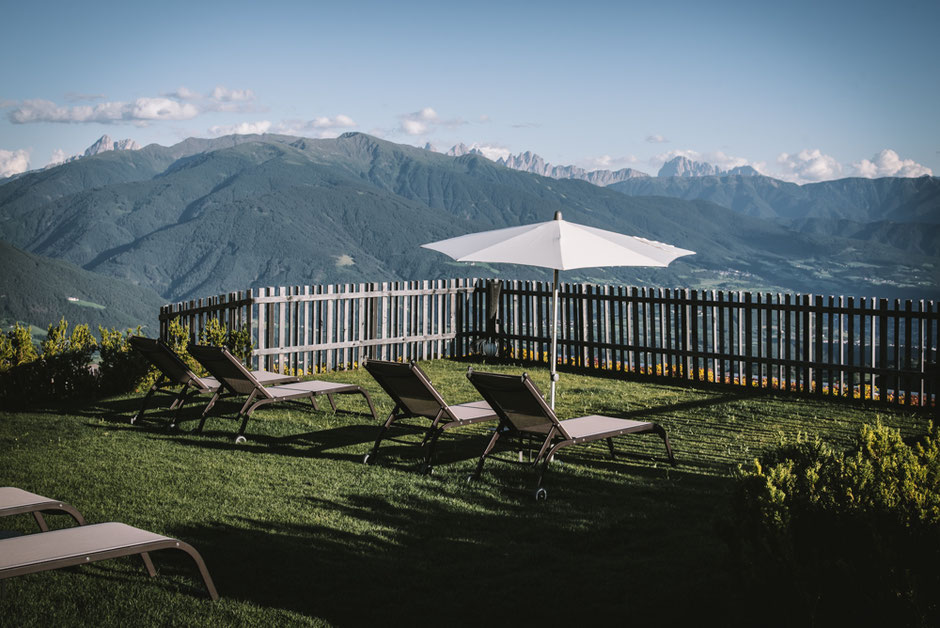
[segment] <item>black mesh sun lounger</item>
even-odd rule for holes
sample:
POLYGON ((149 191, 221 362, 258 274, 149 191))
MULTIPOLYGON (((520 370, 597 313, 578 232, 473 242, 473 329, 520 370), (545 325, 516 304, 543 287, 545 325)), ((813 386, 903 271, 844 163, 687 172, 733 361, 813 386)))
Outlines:
MULTIPOLYGON (((223 393, 220 384, 214 377, 200 377, 193 373, 177 354, 162 341, 133 335, 129 340, 132 346, 160 371, 161 375, 148 391, 137 414, 129 420, 133 424, 142 417, 152 396, 157 392, 166 392, 176 396, 169 409, 176 412, 171 415, 169 426, 173 427, 180 411, 185 403, 194 395, 212 393, 213 396, 203 411, 203 418, 223 393), (170 389, 176 386, 182 386, 175 394, 170 389)), ((253 371, 255 378, 263 384, 270 385, 299 381, 299 378, 265 371, 253 371)))
POLYGON ((628 434, 654 433, 660 436, 664 442, 670 463, 675 465, 675 459, 665 430, 658 424, 597 415, 591 415, 565 420, 559 420, 534 383, 525 373, 521 376, 474 372, 471 367, 466 374, 468 378, 499 416, 500 424, 487 445, 471 478, 479 478, 486 458, 491 452, 504 430, 531 435, 545 439, 532 465, 539 466, 536 499, 544 499, 547 495, 541 483, 549 461, 558 449, 567 446, 581 444, 603 439, 607 440, 611 455, 615 455, 612 437, 628 434))
POLYGON ((156 534, 120 523, 110 522, 62 529, 0 540, 0 579, 90 563, 96 561, 135 555, 141 556, 150 576, 155 576, 156 572, 148 553, 164 549, 179 549, 190 555, 199 570, 211 600, 218 600, 218 594, 202 558, 193 547, 179 540, 156 534))
POLYGON ((432 420, 421 445, 429 444, 422 470, 425 474, 433 472, 433 453, 438 437, 446 430, 484 421, 497 420, 497 415, 485 401, 477 401, 451 406, 446 403, 423 371, 414 362, 404 363, 373 360, 367 360, 364 366, 396 404, 384 424, 372 449, 364 458, 364 463, 374 463, 378 456, 380 444, 394 422, 413 417, 422 417, 432 420))
MULTIPOLYGON (((225 389, 233 395, 249 396, 238 415, 241 420, 240 428, 236 436, 236 443, 245 442, 245 429, 252 412, 261 405, 282 401, 295 401, 309 399, 316 411, 316 396, 325 395, 334 411, 336 407, 333 396, 337 394, 361 394, 365 399, 370 409, 373 418, 377 418, 370 396, 366 390, 357 385, 334 383, 322 381, 302 381, 270 387, 266 387, 225 348, 191 345, 188 350, 225 389)), ((202 431, 206 418, 205 413, 196 431, 202 431)))
POLYGON ((0 516, 4 516, 20 514, 32 514, 42 532, 48 531, 48 527, 42 514, 44 512, 60 512, 68 514, 80 525, 84 525, 85 521, 79 511, 69 504, 59 500, 54 500, 14 487, 0 487, 0 516))

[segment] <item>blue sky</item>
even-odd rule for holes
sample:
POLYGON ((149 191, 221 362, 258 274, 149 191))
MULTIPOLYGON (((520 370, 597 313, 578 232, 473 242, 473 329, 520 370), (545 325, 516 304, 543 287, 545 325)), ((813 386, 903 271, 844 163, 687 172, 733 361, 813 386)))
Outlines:
POLYGON ((801 182, 852 176, 940 174, 940 73, 939 2, 689 2, 679 0, 666 4, 613 2, 302 2, 22 3, 4 8, 0 45, 5 62, 0 83, 0 176, 81 152, 102 135, 170 145, 183 139, 256 129, 325 138, 353 129, 398 142, 446 149, 458 142, 478 145, 492 156, 531 150, 552 163, 611 168, 631 167, 655 174, 663 160, 680 153, 726 167, 749 164, 768 174, 801 182))

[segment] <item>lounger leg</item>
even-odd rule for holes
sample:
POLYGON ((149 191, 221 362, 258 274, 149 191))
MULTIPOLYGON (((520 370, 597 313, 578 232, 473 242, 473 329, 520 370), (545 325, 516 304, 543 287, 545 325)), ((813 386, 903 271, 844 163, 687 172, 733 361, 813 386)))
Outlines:
POLYGON ((612 438, 607 438, 607 444, 608 444, 612 460, 616 458, 616 455, 612 438))
POLYGON ((254 390, 249 396, 239 413, 236 419, 241 418, 242 420, 234 441, 238 444, 245 441, 246 439, 244 435, 251 413, 260 405, 265 401, 263 400, 255 402, 258 390, 254 390))
POLYGON ((374 445, 371 451, 365 455, 363 462, 367 464, 374 464, 377 460, 380 444, 390 427, 397 418, 397 414, 399 407, 396 403, 396 405, 390 414, 382 427, 374 445))
POLYGON ((207 418, 209 412, 214 406, 222 394, 222 388, 220 387, 215 393, 207 405, 203 410, 200 418, 200 422, 196 429, 196 433, 201 433, 207 418))
POLYGON ((433 434, 430 439, 428 445, 425 462, 423 468, 423 474, 427 475, 431 473, 433 468, 432 462, 435 449, 439 436, 443 433, 443 429, 438 428, 434 430, 433 434))
POLYGON ((194 561, 202 577, 208 593, 210 597, 213 601, 217 601, 219 597, 211 577, 199 552, 189 544, 177 540, 176 544, 179 549, 187 553, 194 561))
POLYGON ((170 405, 169 410, 175 410, 183 405, 184 401, 185 403, 186 394, 189 388, 189 384, 185 384, 180 390, 172 404, 170 405))
POLYGON ((538 473, 536 489, 540 489, 545 472, 547 471, 548 465, 555 453, 563 444, 559 442, 554 445, 545 455, 538 473))
POLYGON ((653 427, 654 432, 660 436, 664 442, 669 460, 673 467, 678 466, 676 461, 667 435, 664 429, 659 424, 654 424, 653 427))
POLYGON ((41 532, 47 532, 49 529, 42 515, 39 511, 33 511, 33 515, 39 527, 41 532))
POLYGON ((360 388, 358 392, 362 394, 366 401, 372 415, 377 422, 379 419, 370 396, 368 392, 364 389, 360 388))
POLYGON ((155 393, 160 387, 165 377, 161 375, 148 391, 143 400, 140 410, 130 419, 130 423, 133 424, 138 420, 142 418, 146 410, 148 402, 155 393))
POLYGON ((479 460, 474 473, 469 477, 472 479, 477 479, 481 476, 484 463, 487 456, 493 449, 502 432, 503 426, 501 422, 495 431, 479 460))
POLYGON ((333 412, 335 413, 337 409, 333 396, 330 394, 326 394, 327 398, 329 402, 333 412))
POLYGON ((148 552, 144 552, 140 554, 146 569, 150 577, 156 577, 156 571, 153 564, 148 552))
POLYGON ((420 445, 422 447, 429 442, 429 441, 435 433, 438 425, 444 413, 444 409, 440 409, 437 414, 433 420, 431 425, 428 429, 420 445))
POLYGON ((310 400, 314 411, 319 411, 319 407, 316 400, 316 395, 311 395, 310 400))

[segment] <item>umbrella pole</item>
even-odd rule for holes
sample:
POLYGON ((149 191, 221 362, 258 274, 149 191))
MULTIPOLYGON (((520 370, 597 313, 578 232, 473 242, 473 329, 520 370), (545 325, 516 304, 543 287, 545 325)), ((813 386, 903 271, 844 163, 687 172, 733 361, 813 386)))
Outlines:
POLYGON ((550 405, 553 411, 555 407, 555 402, 556 382, 558 378, 557 369, 557 335, 559 270, 554 268, 553 284, 552 307, 552 337, 550 361, 551 381, 550 405))

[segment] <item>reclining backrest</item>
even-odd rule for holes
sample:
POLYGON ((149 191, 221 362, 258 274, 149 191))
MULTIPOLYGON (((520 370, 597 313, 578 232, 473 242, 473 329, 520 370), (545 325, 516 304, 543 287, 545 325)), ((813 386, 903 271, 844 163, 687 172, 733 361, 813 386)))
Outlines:
POLYGON ((140 336, 133 336, 128 339, 133 348, 139 352, 150 362, 155 366, 167 377, 175 383, 186 385, 192 382, 199 382, 198 378, 180 358, 166 345, 162 341, 140 336))
POLYGON ((518 431, 533 431, 544 433, 555 426, 567 437, 557 418, 527 374, 520 376, 478 372, 469 369, 467 377, 484 398, 503 420, 507 421, 518 431))
POLYGON ((263 388, 249 371, 223 347, 217 347, 198 345, 189 345, 188 351, 211 375, 221 382, 223 386, 233 393, 244 395, 250 394, 257 389, 263 397, 269 397, 263 388))
POLYGON ((442 407, 446 407, 446 403, 434 388, 426 374, 414 363, 404 363, 373 360, 369 359, 365 363, 366 369, 393 400, 404 409, 413 415, 431 418, 435 418, 442 407))

